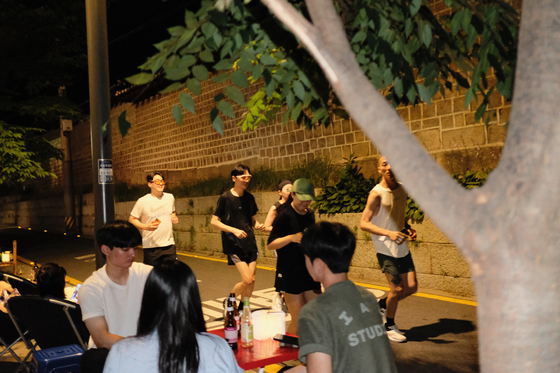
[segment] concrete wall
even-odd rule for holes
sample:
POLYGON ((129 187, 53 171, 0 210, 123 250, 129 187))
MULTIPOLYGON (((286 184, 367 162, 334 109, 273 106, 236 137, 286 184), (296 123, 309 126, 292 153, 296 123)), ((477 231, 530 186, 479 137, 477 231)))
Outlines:
MULTIPOLYGON (((417 244, 410 246, 416 267, 420 288, 443 291, 463 296, 474 296, 474 290, 468 267, 455 246, 435 226, 429 219, 425 218, 422 224, 411 224, 418 234, 417 244)), ((195 198, 176 199, 176 208, 180 223, 174 226, 174 235, 178 249, 182 251, 193 252, 209 256, 222 257, 221 234, 210 226, 210 220, 216 204, 218 196, 195 198)), ((18 202, 14 199, 4 198, 0 201, 0 225, 14 225, 35 230, 46 230, 63 233, 64 227, 63 198, 56 198, 45 200, 18 202)), ((379 268, 371 238, 359 228, 361 214, 339 214, 334 216, 317 216, 317 221, 324 220, 344 223, 355 232, 357 239, 357 247, 350 270, 350 274, 354 280, 369 282, 387 282, 379 268)), ((76 198, 77 223, 83 236, 94 237, 94 207, 93 194, 87 194, 76 198)), ((277 193, 253 193, 259 208, 258 221, 264 222, 268 209, 278 198, 277 193)), ((265 265, 274 266, 276 261, 272 252, 266 249, 268 235, 257 231, 256 238, 260 254, 258 262, 265 265)), ((115 203, 116 218, 127 220, 135 202, 115 203)))

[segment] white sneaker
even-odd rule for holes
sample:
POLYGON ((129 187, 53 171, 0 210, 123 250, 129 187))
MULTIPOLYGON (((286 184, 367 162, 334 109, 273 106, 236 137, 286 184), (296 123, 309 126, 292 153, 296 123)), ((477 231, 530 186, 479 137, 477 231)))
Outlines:
POLYGON ((407 341, 407 339, 404 335, 398 328, 396 325, 391 326, 387 327, 387 335, 389 339, 390 340, 398 343, 402 343, 407 341))

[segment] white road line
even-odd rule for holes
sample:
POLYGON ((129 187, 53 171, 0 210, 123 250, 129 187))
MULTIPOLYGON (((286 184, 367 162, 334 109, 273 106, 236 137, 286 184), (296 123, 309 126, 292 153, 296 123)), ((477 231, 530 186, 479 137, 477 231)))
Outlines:
POLYGON ((224 316, 223 312, 218 312, 210 309, 206 307, 203 307, 203 314, 206 315, 210 316, 214 318, 221 318, 224 316))

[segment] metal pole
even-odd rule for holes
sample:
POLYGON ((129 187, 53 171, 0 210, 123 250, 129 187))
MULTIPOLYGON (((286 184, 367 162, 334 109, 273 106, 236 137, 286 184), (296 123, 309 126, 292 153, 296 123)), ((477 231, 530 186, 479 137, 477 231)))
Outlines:
MULTIPOLYGON (((88 51, 89 77, 91 142, 92 148, 92 169, 95 210, 94 227, 96 232, 104 224, 115 219, 114 206, 114 194, 112 160, 112 150, 110 116, 109 79, 107 26, 106 15, 106 0, 86 0, 86 8, 88 51)), ((105 260, 98 246, 97 240, 95 240, 96 264, 97 269, 104 265, 105 260)))
MULTIPOLYGON (((60 128, 61 146, 64 152, 63 169, 64 204, 65 208, 65 232, 72 235, 77 233, 75 214, 75 206, 73 184, 72 162, 71 145, 72 120, 65 120, 60 117, 60 128)), ((59 96, 65 97, 65 87, 61 86, 59 89, 59 96)))

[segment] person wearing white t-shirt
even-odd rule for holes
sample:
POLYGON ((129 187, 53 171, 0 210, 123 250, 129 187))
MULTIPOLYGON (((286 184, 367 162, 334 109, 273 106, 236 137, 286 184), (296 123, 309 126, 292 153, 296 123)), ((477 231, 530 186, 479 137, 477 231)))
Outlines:
POLYGON ((135 205, 132 210, 128 221, 141 231, 144 256, 144 264, 154 265, 156 261, 167 259, 175 260, 177 257, 172 224, 177 224, 179 221, 175 211, 175 200, 172 194, 168 193, 164 193, 165 183, 164 177, 159 173, 147 176, 148 187, 152 190, 150 193, 140 198, 135 205))
POLYGON ((136 251, 142 240, 141 234, 135 226, 125 220, 116 220, 101 227, 96 234, 97 241, 103 254, 106 258, 106 264, 101 268, 93 273, 83 284, 79 290, 79 298, 82 311, 82 317, 91 336, 88 351, 82 356, 82 372, 101 372, 109 349, 118 341, 128 337, 136 335, 138 319, 140 312, 143 290, 148 276, 153 267, 140 263, 134 262, 136 251))

